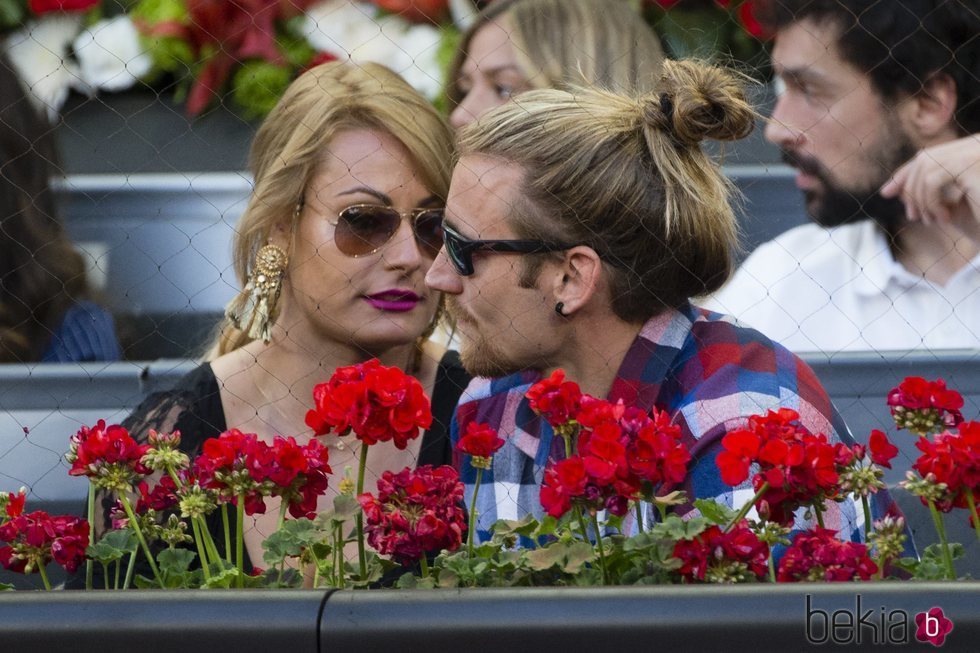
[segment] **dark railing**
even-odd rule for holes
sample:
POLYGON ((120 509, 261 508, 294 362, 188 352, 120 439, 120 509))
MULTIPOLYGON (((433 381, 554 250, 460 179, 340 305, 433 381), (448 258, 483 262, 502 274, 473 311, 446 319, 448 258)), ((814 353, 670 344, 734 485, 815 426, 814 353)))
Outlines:
POLYGON ((917 584, 893 583, 710 587, 583 588, 381 591, 163 591, 19 593, 0 594, 0 640, 3 651, 70 651, 74 653, 121 651, 195 653, 281 651, 300 653, 399 651, 533 652, 684 651, 796 652, 820 643, 849 645, 844 649, 877 649, 884 644, 913 644, 913 649, 932 650, 932 645, 916 642, 916 615, 936 607, 954 624, 941 651, 974 652, 980 639, 980 583, 917 584))

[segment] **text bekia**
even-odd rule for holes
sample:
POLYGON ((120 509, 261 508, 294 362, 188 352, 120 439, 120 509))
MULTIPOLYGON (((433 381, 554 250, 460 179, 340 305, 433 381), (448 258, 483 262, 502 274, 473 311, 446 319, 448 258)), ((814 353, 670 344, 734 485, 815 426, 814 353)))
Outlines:
POLYGON ((906 611, 898 609, 888 610, 884 607, 863 609, 860 593, 855 596, 855 604, 853 609, 838 609, 831 612, 813 606, 811 595, 806 594, 806 625, 805 630, 807 642, 811 644, 824 644, 830 642, 837 644, 904 644, 909 642, 909 620, 906 611))

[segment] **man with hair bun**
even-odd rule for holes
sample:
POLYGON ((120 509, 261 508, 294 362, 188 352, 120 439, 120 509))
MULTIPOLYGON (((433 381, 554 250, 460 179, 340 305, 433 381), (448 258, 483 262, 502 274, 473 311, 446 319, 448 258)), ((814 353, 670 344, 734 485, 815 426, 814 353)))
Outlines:
POLYGON ((797 227, 758 248, 708 306, 734 315, 795 351, 893 350, 980 348, 980 135, 980 3, 972 0, 769 0, 758 5, 758 16, 775 36, 773 66, 781 91, 765 136, 782 150, 784 160, 799 171, 795 179, 814 224, 797 227))
MULTIPOLYGON (((667 410, 694 454, 684 488, 690 498, 711 498, 738 508, 754 494, 748 482, 734 490, 723 483, 715 459, 726 431, 744 426, 748 416, 781 407, 797 410, 804 428, 850 443, 846 428, 811 369, 793 354, 756 331, 737 326, 730 318, 691 306, 689 298, 716 290, 729 276, 738 232, 729 199, 732 188, 700 145, 704 139, 736 140, 750 133, 755 115, 737 77, 721 69, 685 61, 667 61, 660 92, 638 97, 585 88, 528 91, 459 131, 460 158, 451 181, 444 224, 445 244, 427 274, 426 283, 447 296, 447 308, 459 327, 463 366, 479 378, 470 385, 457 409, 452 432, 457 439, 471 422, 490 423, 506 441, 486 475, 478 499, 478 534, 484 538, 495 520, 543 513, 538 493, 547 461, 565 456, 563 447, 546 422, 533 414, 524 396, 530 385, 560 368, 587 393, 642 408, 667 410)), ((846 538, 857 538, 864 517, 854 503, 825 505, 824 522, 846 538)), ((895 508, 886 493, 875 496, 877 517, 895 508)), ((460 470, 471 494, 474 472, 467 464, 460 470)), ((800 510, 795 526, 808 524, 800 510)), ((694 509, 689 505, 677 509, 683 515, 694 509)))

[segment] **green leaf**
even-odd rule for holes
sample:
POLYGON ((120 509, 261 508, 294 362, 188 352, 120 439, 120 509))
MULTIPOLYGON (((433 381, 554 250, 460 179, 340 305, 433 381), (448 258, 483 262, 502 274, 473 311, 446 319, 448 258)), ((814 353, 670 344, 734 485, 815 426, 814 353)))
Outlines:
POLYGON ((14 585, 5 583, 0 583, 0 591, 6 591, 11 590, 11 591, 15 589, 14 585))
POLYGON ((727 506, 712 499, 698 499, 694 501, 694 506, 710 523, 721 526, 727 526, 738 513, 727 506))
POLYGON ((297 570, 291 567, 287 567, 283 570, 278 568, 268 569, 260 576, 247 576, 245 580, 245 587, 249 588, 253 587, 280 588, 298 588, 302 587, 304 579, 297 570))
POLYGON ((649 531, 655 536, 662 539, 677 540, 691 540, 707 528, 707 520, 702 517, 694 517, 686 521, 676 515, 670 514, 662 523, 658 523, 649 531))
POLYGON ((504 536, 515 535, 530 538, 542 526, 532 514, 528 514, 519 520, 499 520, 492 526, 492 530, 495 536, 499 535, 504 536))
POLYGON ((591 544, 581 541, 572 542, 554 542, 527 552, 527 560, 532 570, 543 571, 556 567, 561 571, 572 574, 578 573, 586 563, 593 560, 595 553, 591 544))
POLYGON ((162 550, 157 556, 158 567, 161 574, 168 575, 179 575, 189 570, 191 565, 198 555, 187 549, 175 548, 162 550))
MULTIPOLYGON (((214 588, 229 589, 236 585, 236 580, 239 576, 239 572, 237 568, 230 568, 224 570, 217 574, 210 576, 212 577, 204 582, 204 587, 209 588, 214 588)), ((244 571, 241 575, 245 576, 244 571)))
POLYGON ((310 520, 302 517, 302 519, 288 520, 283 523, 282 527, 264 540, 262 544, 264 550, 263 557, 264 563, 270 567, 281 565, 285 558, 299 556, 303 549, 321 541, 324 536, 322 531, 310 520))
POLYGON ((354 495, 341 494, 334 497, 334 514, 330 516, 332 522, 344 522, 355 518, 357 514, 361 511, 361 507, 354 495))
POLYGON ((134 532, 129 528, 108 531, 98 542, 86 548, 86 554, 92 559, 103 564, 108 564, 131 554, 138 547, 138 542, 134 532))

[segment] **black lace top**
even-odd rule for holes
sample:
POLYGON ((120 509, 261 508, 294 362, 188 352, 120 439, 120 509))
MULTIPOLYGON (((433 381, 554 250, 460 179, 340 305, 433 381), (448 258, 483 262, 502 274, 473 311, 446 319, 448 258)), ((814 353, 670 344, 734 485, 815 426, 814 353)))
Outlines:
MULTIPOLYGON (((122 424, 138 441, 145 442, 150 428, 160 432, 180 431, 182 435, 181 448, 192 457, 199 453, 205 440, 216 437, 227 430, 218 382, 209 363, 204 363, 183 377, 173 389, 151 394, 122 424)), ((452 455, 449 428, 457 401, 471 379, 463 369, 456 351, 448 351, 439 363, 431 401, 433 422, 424 435, 417 465, 439 465, 451 463, 452 455)))
MULTIPOLYGON (((146 398, 133 413, 124 420, 123 425, 137 441, 146 442, 150 428, 160 432, 180 431, 182 436, 181 447, 192 459, 201 452, 204 440, 217 437, 227 429, 218 382, 209 363, 204 363, 186 375, 170 390, 155 393, 146 398)), ((431 427, 424 433, 417 465, 433 465, 452 464, 452 451, 449 430, 455 406, 471 377, 463 370, 457 351, 448 351, 439 363, 431 401, 433 420, 431 427)), ((97 532, 103 532, 111 528, 111 513, 116 497, 104 494, 100 497, 103 519, 97 532)), ((223 526, 220 522, 220 517, 216 511, 208 520, 209 527, 216 538, 223 537, 223 526)), ((68 588, 83 586, 85 581, 76 573, 68 582, 68 588)), ((246 553, 245 568, 250 571, 252 567, 246 553)))

